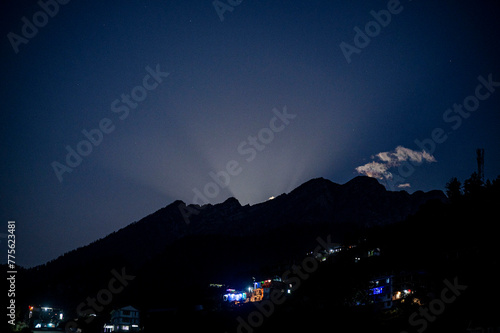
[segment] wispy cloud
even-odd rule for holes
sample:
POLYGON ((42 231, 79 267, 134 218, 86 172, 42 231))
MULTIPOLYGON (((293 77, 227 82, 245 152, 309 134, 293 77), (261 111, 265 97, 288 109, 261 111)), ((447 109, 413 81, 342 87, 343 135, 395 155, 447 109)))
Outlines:
POLYGON ((389 167, 386 163, 375 162, 371 162, 364 165, 357 167, 356 170, 358 173, 371 177, 381 179, 388 178, 392 178, 392 174, 391 173, 387 171, 389 167))
MULTIPOLYGON (((430 154, 424 150, 420 151, 416 151, 398 145, 393 151, 381 152, 370 157, 373 161, 358 167, 355 170, 360 174, 379 179, 393 179, 393 174, 388 170, 399 167, 403 163, 408 161, 414 164, 419 164, 425 162, 431 163, 437 160, 430 154)), ((407 188, 411 186, 408 182, 404 184, 400 184, 398 187, 403 188, 407 188)))

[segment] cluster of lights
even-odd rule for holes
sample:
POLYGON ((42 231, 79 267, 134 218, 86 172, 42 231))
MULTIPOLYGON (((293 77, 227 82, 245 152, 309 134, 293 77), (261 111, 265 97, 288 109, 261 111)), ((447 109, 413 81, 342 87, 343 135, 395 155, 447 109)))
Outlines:
POLYGON ((245 301, 247 297, 246 293, 245 292, 241 293, 236 293, 235 294, 234 289, 232 289, 233 291, 223 296, 224 301, 235 302, 245 301))
POLYGON ((60 321, 62 321, 64 316, 62 310, 56 308, 45 306, 37 307, 30 305, 28 306, 29 312, 29 319, 32 320, 34 316, 34 312, 42 312, 38 315, 42 317, 38 318, 35 318, 34 322, 35 328, 56 328, 60 321))
MULTIPOLYGON (((265 290, 271 288, 273 281, 282 282, 281 277, 276 277, 276 278, 264 280, 257 282, 254 278, 253 286, 247 286, 244 290, 248 292, 238 291, 235 289, 226 289, 227 293, 223 295, 223 300, 227 302, 258 302, 263 299, 265 290)), ((291 289, 286 288, 281 290, 282 292, 286 292, 287 294, 291 294, 291 289)), ((291 288, 293 284, 289 284, 289 288, 291 288)))
POLYGON ((381 294, 383 291, 384 287, 383 286, 381 287, 377 287, 372 289, 373 293, 373 295, 381 294))
POLYGON ((397 291, 394 296, 394 299, 400 299, 401 297, 405 297, 410 294, 412 293, 411 289, 406 289, 401 292, 402 291, 397 291))

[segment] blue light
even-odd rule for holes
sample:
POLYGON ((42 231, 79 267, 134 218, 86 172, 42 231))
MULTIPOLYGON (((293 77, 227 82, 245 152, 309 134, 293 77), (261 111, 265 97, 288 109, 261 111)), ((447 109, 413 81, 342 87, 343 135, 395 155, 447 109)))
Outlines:
POLYGON ((238 302, 246 300, 247 296, 247 294, 245 293, 229 293, 231 294, 226 294, 222 297, 224 297, 224 301, 234 302, 236 301, 238 302))
POLYGON ((383 292, 383 288, 385 287, 377 287, 372 289, 373 291, 373 295, 380 294, 383 292))

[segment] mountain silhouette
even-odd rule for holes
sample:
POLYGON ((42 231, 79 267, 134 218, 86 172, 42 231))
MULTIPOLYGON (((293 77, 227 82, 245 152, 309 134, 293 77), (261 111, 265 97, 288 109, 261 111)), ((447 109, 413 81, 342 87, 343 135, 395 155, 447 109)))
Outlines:
POLYGON ((415 213, 422 204, 430 200, 447 201, 442 191, 418 192, 411 194, 405 191, 390 192, 374 178, 359 176, 342 185, 320 178, 310 180, 287 194, 282 194, 271 200, 253 205, 241 205, 236 198, 230 198, 219 204, 202 206, 188 205, 181 201, 176 201, 134 223, 88 245, 69 252, 50 262, 25 271, 20 279, 25 283, 21 299, 30 303, 53 302, 71 309, 106 286, 111 276, 110 271, 125 268, 127 273, 137 277, 125 292, 115 297, 114 305, 123 300, 125 306, 132 300, 140 306, 162 306, 167 298, 173 302, 191 288, 213 281, 233 282, 255 273, 270 273, 273 267, 289 264, 313 247, 317 237, 331 235, 332 241, 339 242, 370 227, 385 225, 400 221, 415 213), (192 213, 186 221, 186 210, 192 213))

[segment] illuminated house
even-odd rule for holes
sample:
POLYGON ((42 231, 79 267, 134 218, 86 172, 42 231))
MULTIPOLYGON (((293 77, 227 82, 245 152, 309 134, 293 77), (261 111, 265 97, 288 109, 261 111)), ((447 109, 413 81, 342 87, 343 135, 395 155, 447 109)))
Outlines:
POLYGON ((269 299, 270 295, 273 290, 277 290, 283 293, 289 292, 288 286, 283 282, 282 283, 281 278, 275 278, 271 280, 266 280, 261 282, 260 285, 263 290, 263 299, 269 299))
POLYGON ((368 292, 377 308, 385 310, 386 309, 390 309, 393 305, 392 301, 393 295, 393 275, 385 276, 378 277, 370 281, 369 285, 370 285, 368 292))
MULTIPOLYGON (((428 287, 427 274, 424 272, 405 272, 399 274, 394 277, 393 286, 393 301, 402 301, 410 295, 413 299, 416 291, 424 292, 428 287)), ((415 302, 416 300, 412 300, 415 302)))
POLYGON ((380 256, 380 248, 374 248, 376 249, 369 250, 367 254, 367 257, 380 256))
POLYGON ((249 301, 247 297, 247 292, 237 291, 234 289, 226 289, 227 293, 223 295, 223 300, 226 302, 238 304, 239 303, 245 303, 249 301))
POLYGON ((257 302, 262 301, 264 296, 264 292, 263 288, 255 288, 257 289, 253 289, 253 291, 250 297, 250 302, 257 302))
POLYGON ((38 329, 53 328, 57 328, 64 319, 63 311, 61 309, 45 306, 29 306, 29 327, 38 329))
POLYGON ((283 293, 291 293, 291 289, 287 289, 292 286, 288 286, 280 280, 282 279, 278 277, 276 278, 253 283, 253 287, 249 287, 244 291, 238 291, 234 289, 227 289, 225 294, 223 296, 223 301, 236 304, 242 303, 253 302, 259 302, 266 299, 270 299, 270 295, 273 290, 277 290, 283 293))
POLYGON ((118 309, 111 312, 111 324, 104 324, 104 332, 135 332, 139 331, 139 311, 132 306, 128 306, 123 308, 118 309))

